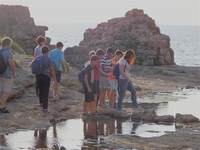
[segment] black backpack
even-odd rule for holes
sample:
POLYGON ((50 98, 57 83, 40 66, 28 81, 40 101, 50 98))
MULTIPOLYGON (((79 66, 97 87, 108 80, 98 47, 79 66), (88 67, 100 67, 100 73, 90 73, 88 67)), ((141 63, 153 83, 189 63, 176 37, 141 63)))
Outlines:
POLYGON ((1 49, 0 52, 0 74, 2 74, 6 71, 7 67, 7 65, 5 61, 4 62, 3 52, 7 49, 1 49))
POLYGON ((118 79, 120 75, 119 62, 118 62, 113 69, 113 75, 114 75, 116 79, 118 79))

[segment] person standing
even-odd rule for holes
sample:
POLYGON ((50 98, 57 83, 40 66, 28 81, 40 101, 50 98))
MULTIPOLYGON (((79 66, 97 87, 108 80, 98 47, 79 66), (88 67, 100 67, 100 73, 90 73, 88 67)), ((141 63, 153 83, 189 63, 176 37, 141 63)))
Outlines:
MULTIPOLYGON (((34 55, 33 59, 35 59, 37 56, 42 55, 42 51, 41 50, 42 46, 44 46, 46 42, 46 38, 40 35, 39 35, 36 40, 37 45, 34 50, 34 55)), ((36 81, 35 83, 35 88, 36 94, 38 97, 38 87, 36 81)))
POLYGON ((138 106, 136 94, 136 90, 130 78, 130 74, 131 64, 132 66, 135 60, 135 54, 134 50, 130 49, 126 51, 122 59, 120 59, 119 63, 120 75, 118 80, 119 88, 119 96, 117 106, 117 111, 123 113, 124 111, 122 109, 122 102, 125 95, 127 88, 131 93, 131 98, 134 110, 135 109, 142 109, 138 106))
MULTIPOLYGON (((52 59, 48 57, 49 55, 50 50, 49 49, 47 46, 43 46, 42 49, 42 55, 41 55, 36 58, 43 61, 43 69, 41 74, 37 75, 36 76, 36 81, 38 86, 39 92, 39 97, 40 105, 43 109, 43 112, 48 113, 48 99, 50 84, 51 80, 49 72, 49 70, 54 80, 54 86, 58 85, 57 84, 57 82, 55 72, 53 66, 54 66, 53 63, 52 59)), ((34 60, 33 60, 31 64, 32 67, 32 64, 34 60)))
POLYGON ((66 73, 67 72, 67 68, 65 62, 64 54, 62 50, 63 46, 64 46, 62 42, 58 42, 56 45, 56 49, 52 50, 49 55, 49 56, 53 61, 56 66, 57 70, 55 70, 57 82, 59 84, 56 84, 53 88, 53 100, 55 101, 59 101, 58 93, 60 81, 61 79, 61 75, 62 73, 66 73))
POLYGON ((84 64, 85 69, 91 62, 91 60, 90 60, 92 56, 96 55, 95 54, 95 51, 90 51, 88 55, 89 60, 84 64))
POLYGON ((15 65, 13 60, 13 56, 11 51, 12 39, 8 37, 4 37, 1 42, 2 48, 0 50, 3 57, 4 61, 7 66, 6 65, 6 70, 2 73, 0 75, 0 101, 1 105, 0 109, 2 113, 8 113, 10 112, 6 109, 6 105, 5 105, 11 91, 13 80, 13 79, 15 76, 15 65))
MULTIPOLYGON (((106 76, 103 74, 101 74, 100 79, 100 102, 99 106, 103 106, 103 107, 107 105, 105 105, 105 101, 106 91, 108 96, 109 91, 108 82, 108 76, 106 76)), ((111 59, 113 56, 114 52, 112 48, 110 47, 108 47, 106 51, 106 55, 100 60, 101 67, 104 72, 110 74, 111 68, 111 63, 112 65, 111 59)))
MULTIPOLYGON (((116 78, 108 77, 108 82, 110 90, 109 97, 108 96, 109 103, 109 107, 115 108, 115 104, 117 92, 118 86, 118 80, 116 78)), ((110 74, 113 75, 113 70, 118 61, 123 57, 123 55, 122 51, 118 50, 115 52, 115 55, 113 59, 112 60, 111 70, 110 74)))
POLYGON ((97 56, 92 56, 91 59, 91 63, 85 68, 84 73, 83 89, 84 89, 85 96, 84 109, 83 107, 84 112, 83 115, 87 115, 91 112, 94 112, 94 109, 93 109, 96 105, 94 99, 93 89, 94 83, 94 66, 96 66, 96 64, 97 64, 99 60, 97 56))
POLYGON ((40 35, 40 36, 37 37, 36 41, 37 45, 34 50, 34 60, 37 56, 42 55, 42 51, 41 50, 42 46, 44 46, 46 42, 46 38, 40 35))
MULTIPOLYGON (((94 68, 94 98, 96 106, 95 108, 94 106, 94 112, 98 113, 97 110, 98 102, 100 91, 99 83, 100 79, 100 74, 101 74, 108 77, 110 76, 111 77, 115 77, 109 73, 104 72, 101 67, 100 62, 99 60, 98 62, 94 68)), ((104 52, 102 49, 98 49, 96 52, 96 55, 99 59, 100 60, 102 59, 105 53, 104 52)), ((99 105, 102 106, 102 104, 99 105)))

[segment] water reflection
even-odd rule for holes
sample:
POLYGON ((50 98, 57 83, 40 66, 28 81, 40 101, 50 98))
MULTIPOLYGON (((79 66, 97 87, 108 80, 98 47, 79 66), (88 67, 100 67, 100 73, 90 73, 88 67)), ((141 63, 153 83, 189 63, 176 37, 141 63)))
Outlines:
POLYGON ((108 136, 113 134, 128 135, 144 137, 151 137, 163 135, 167 131, 175 131, 175 125, 157 125, 153 123, 151 124, 144 124, 141 122, 133 122, 128 119, 116 119, 112 118, 108 119, 102 119, 97 121, 94 119, 75 119, 69 120, 63 123, 61 123, 52 127, 47 130, 43 129, 44 130, 26 131, 20 131, 12 134, 6 135, 0 135, 0 150, 3 146, 5 149, 14 150, 22 148, 27 149, 34 148, 32 149, 51 148, 58 149, 62 146, 68 149, 74 149, 87 150, 92 148, 95 149, 101 149, 105 148, 109 150, 109 149, 113 149, 113 146, 108 146, 110 145, 104 143, 103 137, 108 136))

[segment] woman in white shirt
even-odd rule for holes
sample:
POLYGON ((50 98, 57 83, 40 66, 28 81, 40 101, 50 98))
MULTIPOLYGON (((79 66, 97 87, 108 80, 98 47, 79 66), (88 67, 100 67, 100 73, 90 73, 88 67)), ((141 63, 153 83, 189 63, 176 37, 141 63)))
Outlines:
POLYGON ((126 92, 127 88, 131 93, 131 99, 133 104, 133 108, 136 109, 141 109, 138 105, 136 95, 136 90, 130 78, 130 69, 133 64, 135 60, 135 53, 132 49, 126 51, 122 59, 120 59, 119 63, 120 75, 118 80, 119 88, 119 96, 117 106, 117 111, 120 112, 125 112, 122 109, 122 102, 124 97, 125 97, 126 92))

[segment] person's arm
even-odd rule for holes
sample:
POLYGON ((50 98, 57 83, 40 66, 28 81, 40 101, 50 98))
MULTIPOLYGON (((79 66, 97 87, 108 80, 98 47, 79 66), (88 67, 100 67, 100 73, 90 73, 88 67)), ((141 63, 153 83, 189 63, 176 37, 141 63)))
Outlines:
POLYGON ((84 76, 84 81, 86 86, 88 90, 88 92, 92 92, 92 91, 89 85, 88 80, 88 75, 86 73, 84 76))
POLYGON ((114 76, 109 73, 104 72, 102 69, 102 68, 97 69, 99 70, 99 71, 102 75, 114 78, 116 76, 114 76))
POLYGON ((15 64, 13 60, 13 58, 9 59, 8 58, 8 62, 10 66, 12 72, 12 76, 14 79, 15 75, 15 64))
POLYGON ((63 69, 63 73, 66 73, 67 72, 67 68, 65 63, 66 62, 62 61, 61 62, 63 69))
POLYGON ((127 74, 126 76, 124 69, 125 71, 125 65, 120 65, 120 74, 126 79, 127 79, 128 82, 131 82, 130 78, 128 76, 127 78, 127 74))
POLYGON ((57 84, 56 73, 55 75, 54 67, 52 66, 50 66, 49 69, 52 76, 54 80, 54 84, 57 84))

